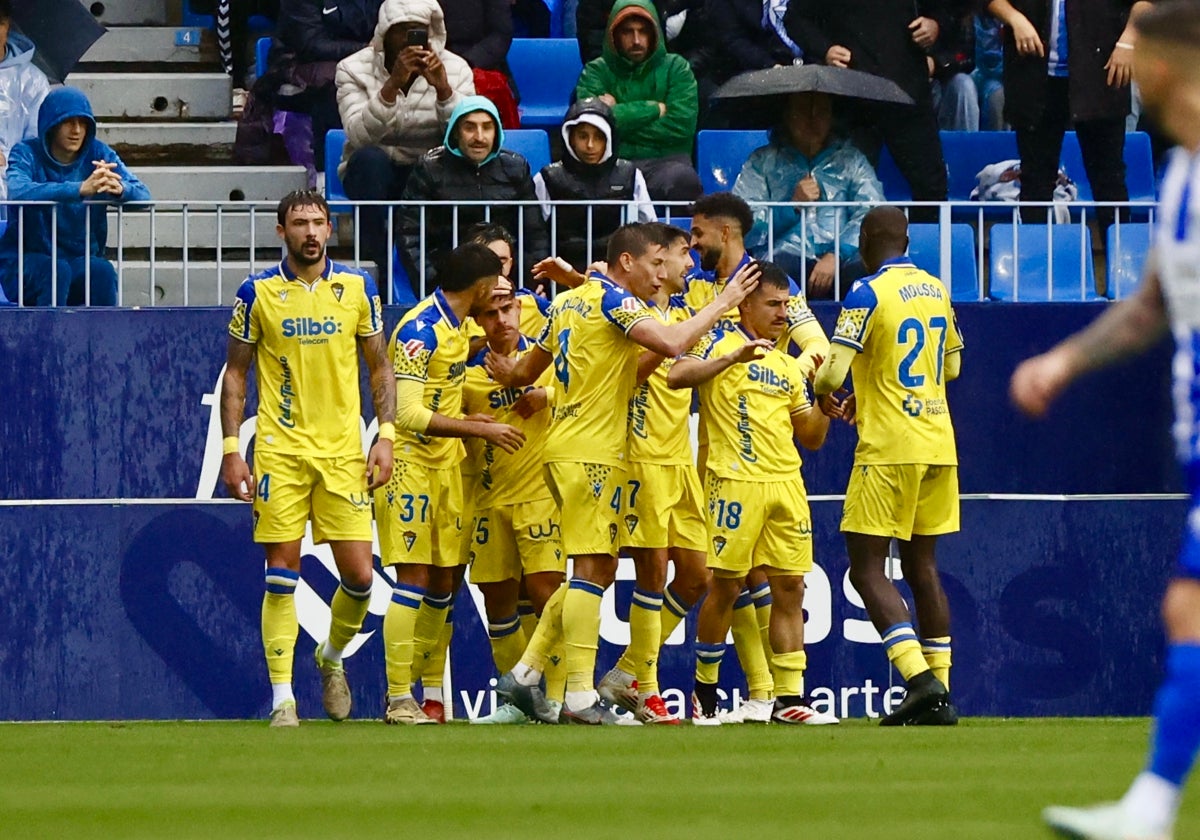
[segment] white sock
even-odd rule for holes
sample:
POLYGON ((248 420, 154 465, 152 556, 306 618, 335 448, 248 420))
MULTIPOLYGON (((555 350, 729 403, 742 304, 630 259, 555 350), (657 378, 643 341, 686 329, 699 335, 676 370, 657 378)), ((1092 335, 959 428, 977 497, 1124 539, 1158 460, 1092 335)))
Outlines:
POLYGON ((320 657, 331 664, 340 664, 342 660, 342 651, 337 649, 333 648, 327 639, 323 645, 320 657))
POLYGON ((1180 788, 1166 780, 1148 771, 1142 771, 1134 781, 1122 800, 1122 806, 1126 812, 1136 816, 1138 823, 1157 832, 1167 832, 1173 827, 1180 803, 1181 793, 1180 788))
POLYGON ((288 684, 272 684, 272 709, 278 708, 282 704, 286 702, 294 703, 295 701, 292 685, 288 684))
POLYGON ((389 705, 393 702, 408 699, 412 699, 413 695, 410 693, 394 696, 389 695, 388 698, 389 705))
POLYGON ((423 692, 425 702, 426 701, 443 702, 442 688, 440 687, 433 687, 425 688, 423 692))
POLYGON ((565 703, 568 709, 575 711, 580 711, 589 707, 599 700, 597 692, 593 690, 588 691, 569 691, 565 692, 565 703))
POLYGON ((539 684, 542 675, 541 672, 523 663, 518 663, 513 669, 512 673, 517 682, 521 685, 526 686, 534 686, 539 684))

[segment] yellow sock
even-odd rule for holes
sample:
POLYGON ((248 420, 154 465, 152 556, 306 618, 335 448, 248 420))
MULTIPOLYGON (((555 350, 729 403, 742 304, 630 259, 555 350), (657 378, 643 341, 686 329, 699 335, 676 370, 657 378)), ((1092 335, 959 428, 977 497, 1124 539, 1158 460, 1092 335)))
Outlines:
POLYGON ((755 609, 748 594, 744 591, 735 603, 732 621, 732 630, 736 652, 747 680, 750 699, 763 700, 769 699, 773 696, 774 686, 768 659, 764 652, 755 609))
POLYGON ((388 685, 388 697, 392 699, 411 696, 412 670, 414 643, 414 631, 423 595, 423 589, 397 583, 383 623, 383 638, 385 650, 385 667, 388 685))
POLYGON ((754 607, 764 654, 770 666, 773 681, 775 677, 775 666, 773 657, 774 653, 770 642, 769 631, 772 603, 769 583, 764 582, 749 593, 754 607))
POLYGON ((931 671, 948 690, 950 686, 949 675, 952 663, 951 652, 951 636, 923 638, 921 648, 922 654, 931 671))
POLYGON ((427 668, 435 648, 445 626, 447 611, 453 600, 452 594, 438 595, 427 594, 422 598, 414 628, 414 642, 412 676, 413 681, 421 679, 427 668))
POLYGON ((804 696, 804 672, 806 668, 806 652, 801 650, 773 654, 771 665, 771 669, 775 677, 775 691, 778 696, 804 696))
POLYGON ((547 663, 556 654, 561 662, 563 658, 563 633, 562 614, 567 588, 564 584, 558 588, 548 601, 521 658, 520 662, 540 672, 546 673, 547 663))
POLYGON ((439 636, 424 662, 420 678, 425 696, 429 700, 429 690, 435 688, 440 689, 443 684, 447 654, 453 631, 453 605, 446 610, 445 623, 439 636))
POLYGON ((882 634, 883 642, 888 658, 907 682, 913 677, 929 670, 911 623, 905 622, 891 626, 882 634))
POLYGON ((565 648, 568 692, 584 692, 594 690, 594 672, 599 640, 600 614, 600 604, 604 589, 596 584, 585 580, 573 579, 569 584, 563 602, 562 624, 565 648))
POLYGON ((678 626, 685 618, 693 605, 685 603, 668 584, 664 592, 663 601, 663 609, 660 615, 660 622, 661 626, 659 650, 665 645, 668 639, 678 626))
POLYGON ((554 648, 546 660, 544 674, 546 682, 546 698, 560 703, 564 702, 566 688, 567 676, 564 649, 561 640, 554 648))
POLYGON ((635 587, 632 599, 629 618, 630 630, 630 642, 618 667, 633 674, 638 684, 638 692, 643 695, 658 694, 657 664, 661 641, 661 618, 663 599, 662 593, 648 592, 635 587), (627 670, 624 666, 625 661, 632 665, 632 670, 627 670))
POLYGON ((518 603, 518 613, 522 630, 526 640, 532 639, 534 633, 538 623, 538 617, 535 612, 531 601, 527 600, 520 600, 518 603))
POLYGON ((330 647, 338 651, 344 650, 360 629, 367 614, 370 600, 370 588, 362 592, 350 589, 342 582, 335 593, 331 603, 331 626, 328 639, 330 647))
POLYGON ((488 621, 488 634, 494 660, 498 673, 504 674, 511 670, 520 660, 526 646, 526 639, 519 614, 515 613, 511 616, 494 622, 488 621))
POLYGON ((294 593, 300 575, 283 568, 267 568, 266 573, 266 587, 261 610, 261 631, 270 684, 292 684, 294 651, 298 635, 298 624, 294 598, 294 593))
POLYGON ((705 643, 697 640, 695 644, 696 662, 695 679, 697 683, 714 684, 718 681, 720 666, 726 647, 724 643, 705 643))

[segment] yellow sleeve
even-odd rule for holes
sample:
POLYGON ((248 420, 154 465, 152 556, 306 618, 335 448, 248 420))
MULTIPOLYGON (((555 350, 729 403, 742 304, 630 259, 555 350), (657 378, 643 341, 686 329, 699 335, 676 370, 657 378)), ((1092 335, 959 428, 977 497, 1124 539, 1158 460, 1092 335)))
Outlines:
POLYGON ((397 411, 396 424, 411 432, 418 433, 424 433, 429 427, 433 414, 423 403, 424 397, 424 386, 422 382, 406 377, 396 379, 397 411))
POLYGON ((790 329, 788 335, 789 340, 799 348, 801 353, 798 359, 802 373, 805 378, 811 378, 817 367, 816 357, 828 358, 830 350, 830 343, 821 326, 814 318, 794 325, 790 329))
POLYGON ((853 348, 838 342, 832 346, 830 353, 816 375, 813 386, 814 392, 818 395, 830 394, 841 388, 845 381, 857 351, 853 348))

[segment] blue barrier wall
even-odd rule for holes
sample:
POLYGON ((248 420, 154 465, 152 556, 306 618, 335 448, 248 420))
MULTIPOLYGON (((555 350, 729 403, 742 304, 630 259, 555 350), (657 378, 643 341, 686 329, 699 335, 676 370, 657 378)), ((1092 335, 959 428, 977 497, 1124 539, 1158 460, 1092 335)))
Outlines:
MULTIPOLYGON (((249 508, 234 503, 0 507, 1 592, 0 719, 241 718, 267 714, 269 694, 258 632, 262 585, 262 552, 251 543, 249 508)), ((1147 713, 1160 667, 1156 607, 1185 510, 1182 501, 967 501, 963 505, 963 533, 944 539, 940 559, 954 616, 955 662, 952 687, 964 713, 972 715, 1126 715, 1147 713)), ((813 508, 818 570, 808 576, 808 689, 842 715, 879 711, 891 675, 884 653, 845 577, 848 566, 837 527, 840 502, 815 502, 813 508)), ((457 716, 491 710, 490 679, 493 672, 484 624, 468 589, 456 603, 451 667, 457 716)), ((319 682, 309 651, 328 626, 327 606, 336 585, 325 548, 307 550, 301 575, 314 596, 297 601, 303 627, 296 655, 296 686, 302 715, 320 716, 319 682)), ((357 716, 373 717, 381 712, 385 687, 379 631, 390 590, 379 569, 361 647, 347 660, 357 716)), ((625 580, 606 598, 600 666, 613 665, 627 636, 627 604, 633 582, 625 580)), ((687 644, 668 644, 661 659, 662 684, 667 701, 678 706, 689 689, 693 664, 687 644)), ((727 691, 743 682, 731 649, 721 680, 727 691)), ((693 638, 693 623, 677 639, 693 638)), ((625 560, 620 574, 633 576, 625 560)))

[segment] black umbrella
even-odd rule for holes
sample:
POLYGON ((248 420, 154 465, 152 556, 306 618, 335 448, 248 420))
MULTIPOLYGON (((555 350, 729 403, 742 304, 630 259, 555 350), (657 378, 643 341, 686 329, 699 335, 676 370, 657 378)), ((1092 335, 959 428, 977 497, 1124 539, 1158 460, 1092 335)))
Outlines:
POLYGON ((79 0, 12 0, 12 20, 18 29, 33 41, 36 48, 34 61, 54 81, 62 81, 74 69, 80 58, 106 30, 79 0))
POLYGON ((742 73, 723 84, 712 96, 716 99, 728 99, 780 95, 802 92, 820 92, 833 95, 900 104, 913 104, 913 100, 895 82, 865 72, 831 66, 807 65, 792 65, 742 73))

